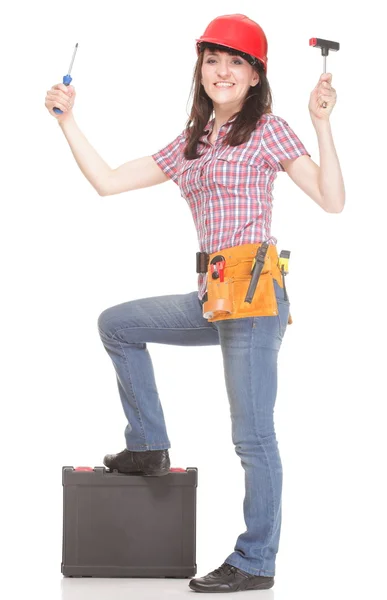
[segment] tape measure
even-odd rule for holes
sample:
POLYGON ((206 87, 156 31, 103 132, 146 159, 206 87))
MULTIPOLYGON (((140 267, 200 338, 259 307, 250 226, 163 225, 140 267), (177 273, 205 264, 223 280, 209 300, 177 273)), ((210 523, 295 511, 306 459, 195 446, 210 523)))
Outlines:
POLYGON ((278 265, 282 273, 287 274, 289 271, 289 265, 290 251, 282 250, 279 256, 278 265))

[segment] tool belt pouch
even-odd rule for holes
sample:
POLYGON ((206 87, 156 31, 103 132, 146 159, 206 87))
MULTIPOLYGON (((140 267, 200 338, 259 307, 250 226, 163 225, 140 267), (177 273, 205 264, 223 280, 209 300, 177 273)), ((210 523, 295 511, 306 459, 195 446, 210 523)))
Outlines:
POLYGON ((214 320, 223 316, 231 315, 233 310, 233 305, 229 295, 231 283, 228 281, 220 282, 212 280, 209 280, 207 290, 208 300, 203 305, 203 316, 210 321, 214 320))
POLYGON ((221 320, 241 318, 255 316, 273 316, 278 315, 277 302, 273 280, 275 278, 279 285, 283 287, 281 273, 278 266, 278 258, 276 247, 272 245, 269 246, 255 292, 251 303, 244 301, 250 284, 253 261, 260 244, 248 244, 222 250, 209 256, 209 264, 214 256, 220 254, 225 257, 224 282, 213 278, 209 267, 207 274, 207 293, 208 299, 203 305, 203 316, 210 322, 221 320))

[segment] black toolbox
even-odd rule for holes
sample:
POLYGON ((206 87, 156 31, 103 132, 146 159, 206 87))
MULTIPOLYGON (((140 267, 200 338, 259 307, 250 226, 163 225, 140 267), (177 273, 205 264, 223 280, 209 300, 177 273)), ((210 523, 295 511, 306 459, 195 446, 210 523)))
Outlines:
POLYGON ((67 577, 159 577, 188 578, 196 575, 196 506, 197 468, 172 469, 168 475, 160 477, 121 474, 115 471, 111 472, 103 467, 67 467, 62 467, 63 495, 63 539, 62 574, 67 577))

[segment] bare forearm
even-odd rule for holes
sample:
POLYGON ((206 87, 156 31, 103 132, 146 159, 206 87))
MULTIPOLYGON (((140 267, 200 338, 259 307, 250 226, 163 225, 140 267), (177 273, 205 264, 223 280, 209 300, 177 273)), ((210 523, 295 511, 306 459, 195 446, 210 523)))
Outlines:
POLYGON ((330 212, 342 212, 345 202, 345 190, 343 178, 340 165, 334 144, 331 127, 329 120, 323 120, 318 122, 313 122, 317 135, 320 159, 319 186, 321 194, 324 200, 324 208, 330 212))
POLYGON ((104 195, 112 170, 107 163, 105 163, 88 141, 77 125, 73 115, 59 124, 69 144, 72 153, 80 169, 84 175, 100 195, 104 195))

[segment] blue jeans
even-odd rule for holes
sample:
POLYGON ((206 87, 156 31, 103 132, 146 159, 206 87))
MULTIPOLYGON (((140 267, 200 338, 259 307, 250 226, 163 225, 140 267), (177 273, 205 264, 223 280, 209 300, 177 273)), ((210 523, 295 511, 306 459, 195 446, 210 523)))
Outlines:
POLYGON ((274 576, 276 554, 278 550, 281 522, 282 468, 274 426, 273 414, 277 390, 277 357, 287 325, 290 303, 284 300, 284 290, 274 281, 279 311, 279 316, 249 317, 209 323, 202 315, 202 305, 196 291, 187 294, 153 297, 126 302, 104 310, 98 320, 99 333, 105 348, 114 364, 121 401, 128 423, 125 432, 127 450, 136 451, 168 449, 170 445, 147 342, 185 346, 220 345, 223 358, 225 381, 230 407, 232 426, 232 440, 245 472, 244 517, 247 529, 238 538, 233 552, 224 560, 229 564, 255 575, 274 576))

